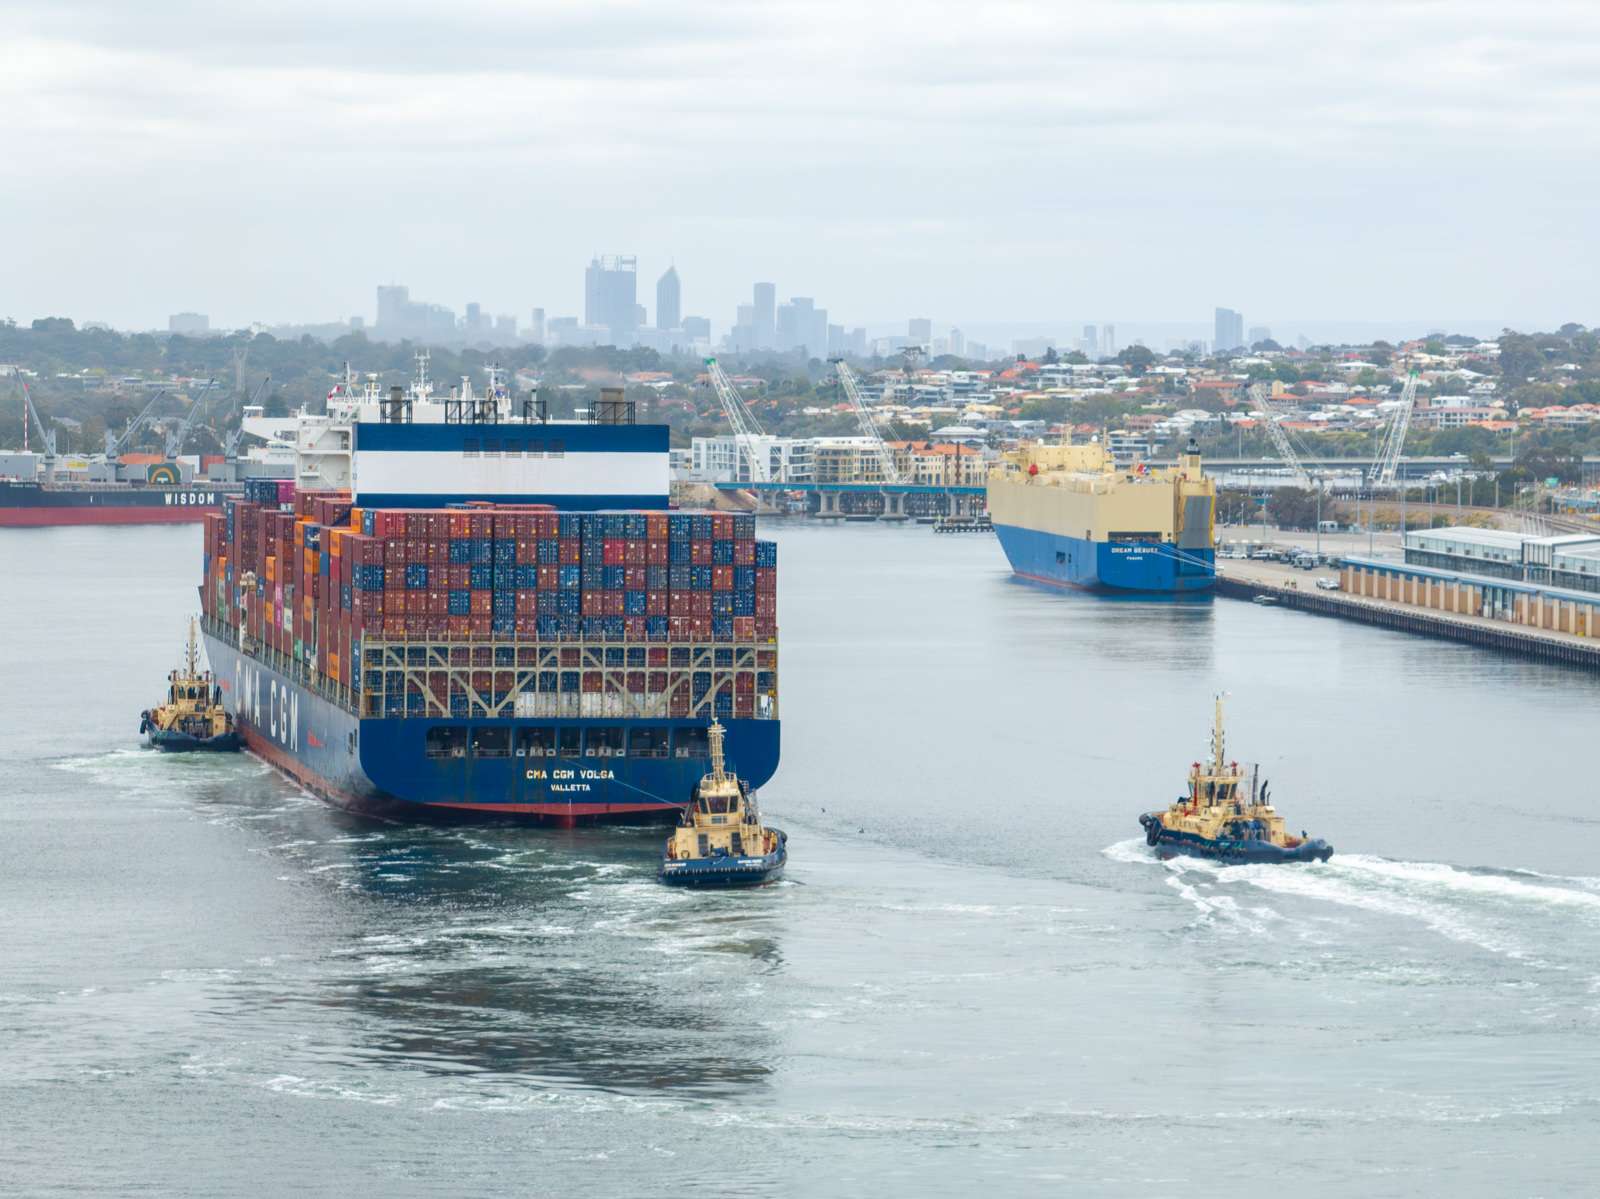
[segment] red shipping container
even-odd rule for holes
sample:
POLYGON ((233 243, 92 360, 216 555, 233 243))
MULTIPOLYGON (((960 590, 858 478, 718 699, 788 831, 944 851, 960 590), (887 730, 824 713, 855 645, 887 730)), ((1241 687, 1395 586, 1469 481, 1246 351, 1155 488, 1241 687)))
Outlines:
POLYGON ((709 619, 712 614, 712 593, 706 592, 692 592, 692 614, 696 619, 703 618, 709 619))
POLYGON ((663 671, 654 671, 649 673, 648 678, 647 693, 660 693, 666 691, 668 675, 663 671))
POLYGON ((758 614, 755 618, 755 632, 758 640, 770 639, 776 635, 776 625, 774 616, 762 616, 758 614))
POLYGON ((693 615, 695 593, 680 590, 669 592, 669 615, 675 617, 682 616, 686 617, 693 615))
POLYGON ((470 618, 471 632, 473 639, 486 639, 491 635, 492 615, 473 614, 470 618))
POLYGON ((753 640, 755 633, 755 617, 735 616, 733 620, 734 636, 736 640, 743 641, 753 640))
POLYGON ((646 543, 646 556, 645 560, 648 565, 669 565, 669 542, 664 541, 650 541, 646 543))
POLYGON ((470 615, 491 615, 493 610, 493 592, 485 589, 478 589, 470 592, 470 615))
POLYGON ((701 642, 711 641, 712 622, 710 616, 696 616, 691 618, 689 623, 691 639, 701 642))
POLYGON ((516 591, 515 596, 515 611, 518 616, 531 615, 537 615, 537 607, 538 591, 523 588, 516 591))
POLYGON ((534 640, 537 636, 537 615, 525 615, 519 613, 515 619, 515 625, 516 635, 519 640, 534 640))
POLYGON ((755 570, 756 589, 758 593, 776 593, 776 569, 772 567, 758 567, 755 570))
MULTIPOLYGON (((692 617, 686 614, 679 615, 675 612, 669 619, 669 635, 672 641, 679 642, 689 640, 692 629, 692 617)), ((673 600, 676 601, 676 593, 673 600)))
POLYGON ((653 512, 646 515, 647 538, 651 541, 667 541, 669 537, 670 522, 667 513, 653 512))
POLYGON ((629 539, 625 544, 624 560, 625 564, 642 566, 647 562, 646 547, 646 542, 638 539, 629 539))
POLYGON ((647 615, 654 616, 665 616, 670 614, 669 592, 656 591, 647 593, 646 608, 647 615))
POLYGON ((741 539, 734 542, 734 564, 748 566, 755 563, 755 542, 751 539, 741 539))
POLYGON ((435 539, 428 542, 427 556, 425 560, 429 566, 446 566, 450 565, 449 548, 449 541, 445 539, 435 539))
POLYGON ((603 542, 602 550, 603 556, 603 564, 608 565, 624 565, 625 543, 622 539, 612 538, 605 538, 603 542))
POLYGON ((732 591, 734 582, 734 568, 730 565, 717 565, 712 568, 713 591, 732 591))
POLYGON ((733 538, 733 518, 731 514, 725 513, 714 513, 712 517, 712 537, 717 540, 726 540, 733 538))
POLYGON ((472 512, 470 516, 471 536, 476 539, 490 538, 494 537, 494 518, 492 513, 480 512, 472 512))
POLYGON ((582 690, 586 693, 601 693, 604 689, 604 674, 599 671, 585 671, 582 675, 582 690))
POLYGON ((576 565, 582 563, 582 544, 580 538, 561 538, 559 545, 559 564, 566 565, 576 565))
POLYGON ((516 543, 516 563, 520 565, 532 565, 538 562, 538 544, 536 539, 519 539, 516 543))
POLYGON ((753 694, 745 695, 736 694, 734 701, 734 717, 739 718, 754 718, 755 698, 753 694))
POLYGON ((647 587, 646 578, 646 571, 644 565, 629 565, 624 568, 624 586, 626 590, 643 590, 647 587))
POLYGON ((583 593, 581 603, 583 616, 604 616, 605 602, 604 597, 605 593, 599 590, 591 590, 583 593))
POLYGON ((625 628, 624 635, 627 641, 643 641, 647 639, 647 623, 645 617, 632 616, 625 617, 624 624, 625 628))
POLYGON ((776 594, 758 592, 755 598, 755 617, 776 617, 776 594))
POLYGON ((553 591, 559 588, 559 566, 545 564, 538 567, 537 576, 537 585, 540 590, 553 591))
POLYGON ((691 542, 691 563, 695 565, 711 565, 713 558, 712 543, 707 540, 696 540, 691 542))
POLYGON ((625 593, 619 590, 611 590, 600 593, 604 596, 604 607, 602 615, 609 616, 622 616, 625 612, 625 593))

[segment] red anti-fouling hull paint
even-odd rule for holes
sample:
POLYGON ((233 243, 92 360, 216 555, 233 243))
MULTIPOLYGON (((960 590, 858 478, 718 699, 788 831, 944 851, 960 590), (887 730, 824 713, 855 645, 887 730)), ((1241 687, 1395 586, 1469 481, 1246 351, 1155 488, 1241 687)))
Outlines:
POLYGON ((0 508, 0 527, 48 527, 90 525, 122 525, 172 523, 199 523, 209 513, 220 511, 220 506, 164 507, 149 506, 133 507, 84 507, 0 508))

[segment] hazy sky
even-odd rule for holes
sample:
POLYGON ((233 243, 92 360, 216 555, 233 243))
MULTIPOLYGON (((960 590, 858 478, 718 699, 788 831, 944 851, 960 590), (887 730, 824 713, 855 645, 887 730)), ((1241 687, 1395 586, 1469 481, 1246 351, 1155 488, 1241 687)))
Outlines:
POLYGON ((774 279, 781 297, 811 294, 848 325, 920 315, 953 322, 1208 321, 1217 303, 1241 308, 1251 323, 1310 318, 1600 322, 1596 232, 1600 178, 1600 3, 1561 2, 967 3, 498 3, 491 0, 239 3, 0 1, 0 229, 0 317, 58 314, 149 328, 185 308, 208 312, 217 324, 372 316, 377 282, 408 282, 415 298, 508 312, 581 313, 583 267, 592 252, 638 253, 644 301, 654 309, 653 279, 675 258, 686 310, 726 326, 753 278, 774 279))

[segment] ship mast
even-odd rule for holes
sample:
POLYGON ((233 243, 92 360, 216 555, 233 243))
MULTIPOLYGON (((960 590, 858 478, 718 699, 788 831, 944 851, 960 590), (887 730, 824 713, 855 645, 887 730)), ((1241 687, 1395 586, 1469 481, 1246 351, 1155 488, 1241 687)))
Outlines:
POLYGON ((724 727, 715 718, 708 729, 709 748, 712 767, 711 776, 715 782, 723 782, 726 777, 724 769, 724 727))
POLYGON ((187 649, 186 660, 188 677, 192 679, 198 675, 197 665, 198 661, 196 626, 196 620, 192 616, 188 625, 187 649))
POLYGON ((1223 716, 1223 695, 1219 692, 1215 697, 1215 717, 1212 737, 1213 773, 1220 774, 1224 772, 1225 764, 1225 740, 1223 716))

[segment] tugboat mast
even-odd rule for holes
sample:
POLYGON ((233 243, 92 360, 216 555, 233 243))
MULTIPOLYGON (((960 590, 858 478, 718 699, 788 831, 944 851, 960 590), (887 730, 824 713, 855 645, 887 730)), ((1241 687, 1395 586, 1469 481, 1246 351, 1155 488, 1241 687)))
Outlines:
POLYGON ((718 783, 725 781, 724 760, 724 741, 725 729, 715 718, 708 729, 709 749, 712 767, 711 778, 718 783))
POLYGON ((1218 774, 1224 773, 1225 763, 1225 740, 1223 716, 1223 694, 1219 692, 1215 697, 1215 715, 1212 739, 1213 761, 1213 773, 1218 774))

